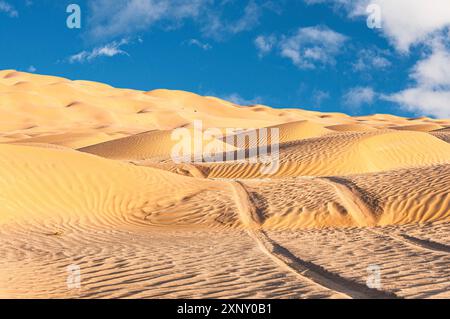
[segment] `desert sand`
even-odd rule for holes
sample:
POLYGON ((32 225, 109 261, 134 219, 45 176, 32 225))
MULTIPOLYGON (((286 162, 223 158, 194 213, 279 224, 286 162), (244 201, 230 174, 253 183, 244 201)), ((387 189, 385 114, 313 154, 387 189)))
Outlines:
MULTIPOLYGON (((339 113, 325 113, 296 109, 277 109, 262 105, 241 106, 213 97, 206 97, 183 91, 156 90, 148 92, 115 88, 104 84, 5 70, 0 73, 0 298, 450 298, 450 119, 408 118, 382 114, 354 117, 339 113), (231 161, 176 163, 171 155, 176 142, 172 137, 174 130, 182 128, 193 134, 199 133, 194 121, 202 121, 202 131, 214 128, 236 139, 247 132, 256 132, 257 140, 245 142, 246 153, 265 141, 257 129, 279 129, 279 169, 271 176, 261 172, 262 163, 231 161), (70 266, 80 270, 79 286, 69 286, 70 266), (373 268, 378 270, 379 283, 376 287, 368 283, 373 268)), ((217 149, 240 151, 224 138, 211 139, 217 149)))

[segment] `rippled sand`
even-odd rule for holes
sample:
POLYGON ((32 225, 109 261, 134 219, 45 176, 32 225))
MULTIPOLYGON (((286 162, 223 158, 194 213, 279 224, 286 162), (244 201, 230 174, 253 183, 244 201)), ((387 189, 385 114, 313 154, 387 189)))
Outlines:
MULTIPOLYGON (((302 110, 276 109, 261 105, 243 107, 211 97, 203 97, 188 92, 161 90, 147 92, 113 88, 103 84, 36 75, 7 70, 0 72, 0 202, 0 298, 369 298, 450 298, 450 167, 449 120, 436 120, 424 117, 409 119, 388 115, 353 117, 338 113, 321 113, 302 110), (200 133, 195 120, 202 120, 203 130, 211 128, 237 136, 243 135, 242 129, 279 128, 279 169, 272 175, 262 174, 262 165, 230 161, 176 164, 172 160, 171 153, 176 142, 171 137, 174 129, 183 128, 192 134, 200 133), (80 269, 80 286, 73 287, 74 269, 80 269)), ((237 150, 219 137, 213 141, 215 150, 237 150)), ((246 142, 247 153, 265 139, 256 131, 257 140, 246 142)))

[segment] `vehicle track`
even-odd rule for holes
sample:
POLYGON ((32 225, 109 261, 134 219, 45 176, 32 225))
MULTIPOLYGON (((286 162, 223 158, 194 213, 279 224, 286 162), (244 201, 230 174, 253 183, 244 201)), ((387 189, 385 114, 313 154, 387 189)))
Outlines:
POLYGON ((371 208, 366 204, 357 190, 341 183, 335 182, 328 178, 324 177, 322 178, 313 178, 313 180, 320 182, 329 186, 333 188, 335 192, 348 212, 352 217, 359 227, 376 226, 376 219, 373 213, 371 208))
MULTIPOLYGON (((335 189, 335 193, 339 198, 344 206, 355 221, 359 227, 372 227, 376 226, 376 218, 371 208, 366 204, 357 190, 346 185, 324 177, 322 178, 314 178, 314 180, 324 183, 335 189)), ((417 249, 441 253, 450 253, 450 247, 444 244, 421 239, 404 234, 388 234, 382 231, 377 230, 373 228, 367 228, 368 231, 380 236, 387 237, 417 249)))
POLYGON ((324 288, 338 293, 345 297, 361 299, 376 298, 399 298, 393 293, 370 288, 365 285, 342 277, 337 274, 330 272, 318 265, 301 259, 293 254, 287 249, 278 244, 267 236, 267 235, 262 229, 262 218, 256 206, 254 205, 248 192, 244 185, 238 181, 230 181, 229 184, 233 190, 240 218, 247 232, 256 242, 261 250, 273 260, 281 266, 295 274, 302 279, 313 283, 324 288))
POLYGON ((430 240, 426 240, 404 234, 388 234, 382 231, 376 230, 369 230, 372 232, 380 236, 388 237, 394 240, 402 243, 409 246, 420 250, 429 251, 442 254, 442 253, 446 253, 446 254, 450 253, 450 247, 444 244, 436 242, 430 240))

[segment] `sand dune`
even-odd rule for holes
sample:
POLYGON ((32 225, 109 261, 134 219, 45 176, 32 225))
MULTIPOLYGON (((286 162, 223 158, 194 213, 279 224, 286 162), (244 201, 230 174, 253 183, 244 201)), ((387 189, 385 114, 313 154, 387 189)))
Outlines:
POLYGON ((341 125, 336 125, 328 126, 327 129, 340 132, 348 132, 355 131, 353 132, 364 131, 372 131, 376 129, 372 127, 367 125, 361 124, 339 124, 341 125))
POLYGON ((79 132, 81 133, 71 132, 58 134, 48 135, 40 135, 36 137, 31 137, 19 140, 15 139, 13 143, 17 144, 18 143, 22 144, 25 143, 44 143, 63 146, 75 149, 97 144, 111 140, 117 139, 122 136, 119 134, 109 134, 102 132, 91 132, 87 131, 85 132, 79 132))
MULTIPOLYGON (((0 223, 21 221, 38 223, 50 220, 61 220, 63 224, 75 218, 87 222, 120 224, 132 220, 157 225, 176 226, 181 224, 214 227, 220 225, 233 228, 238 225, 235 201, 228 182, 188 177, 149 167, 140 167, 66 149, 39 148, 20 145, 1 145, 1 186, 4 209, 0 223), (46 174, 50 167, 53 174, 46 174), (71 170, 76 165, 77 170, 71 170)), ((342 178, 300 178, 274 180, 268 183, 268 193, 261 196, 268 202, 274 195, 276 199, 266 207, 281 212, 277 205, 278 194, 286 193, 282 204, 291 209, 299 207, 301 213, 297 216, 287 215, 283 220, 287 228, 310 227, 385 225, 446 220, 449 216, 449 165, 418 168, 342 178), (366 203, 368 213, 352 212, 352 203, 359 200, 366 203), (306 200, 314 202, 314 207, 298 200, 304 195, 306 200), (348 194, 354 194, 356 199, 345 202, 348 194), (377 194, 375 198, 362 198, 368 194, 377 194), (364 221, 354 215, 365 214, 364 221), (296 201, 288 202, 291 195, 296 201), (384 206, 380 206, 382 201, 387 201, 384 206), (328 196, 324 189, 329 189, 328 196)), ((264 217, 269 220, 266 227, 272 227, 269 216, 264 217)), ((266 189, 265 181, 257 189, 266 189)), ((250 185, 256 184, 250 180, 250 185)))
POLYGON ((171 155, 171 151, 175 143, 171 138, 171 131, 151 131, 149 132, 143 133, 107 142, 102 143, 79 149, 80 151, 93 154, 112 159, 127 160, 143 160, 153 158, 169 158, 171 155))
POLYGON ((117 89, 107 85, 84 81, 72 81, 56 77, 35 75, 11 70, 0 71, 0 115, 8 120, 1 123, 0 130, 4 132, 19 131, 33 132, 44 129, 51 130, 58 134, 62 129, 99 128, 100 132, 107 128, 111 131, 128 131, 132 133, 139 133, 156 129, 167 130, 189 124, 198 119, 203 120, 205 127, 217 127, 218 122, 223 127, 238 127, 247 128, 268 126, 300 119, 301 112, 287 112, 280 116, 281 111, 275 110, 267 107, 264 112, 255 112, 253 108, 242 108, 231 103, 214 98, 204 97, 191 93, 178 91, 158 90, 146 92, 124 89, 117 89))
MULTIPOLYGON (((119 160, 142 161, 149 160, 168 159, 172 157, 172 151, 175 146, 184 140, 178 135, 172 135, 174 131, 160 131, 156 130, 106 142, 79 149, 80 151, 97 155, 107 158, 119 160)), ((212 136, 208 139, 200 140, 201 144, 201 150, 199 146, 197 151, 195 140, 195 134, 202 134, 194 129, 186 129, 189 136, 192 136, 192 140, 188 143, 189 153, 192 154, 192 161, 196 153, 202 154, 205 149, 214 153, 221 151, 222 152, 227 149, 234 150, 235 148, 228 145, 212 136)))
POLYGON ((444 131, 438 131, 436 132, 432 132, 431 134, 436 137, 440 139, 449 143, 450 143, 450 132, 444 131))
POLYGON ((234 135, 234 142, 231 144, 237 146, 237 139, 241 138, 245 140, 244 148, 253 148, 271 141, 271 133, 273 129, 277 129, 279 136, 279 143, 286 143, 315 137, 319 137, 331 133, 331 131, 318 123, 306 120, 304 121, 293 122, 262 128, 267 130, 267 141, 263 140, 259 130, 247 130, 246 132, 234 135), (256 134, 257 138, 251 141, 249 139, 252 133, 256 134))
POLYGON ((74 222, 90 227, 94 224, 115 226, 123 223, 164 224, 175 226, 184 224, 201 226, 204 222, 208 226, 221 225, 214 220, 229 220, 229 227, 233 227, 235 220, 231 212, 221 209, 230 201, 220 182, 194 179, 152 168, 143 168, 73 151, 16 145, 0 145, 1 162, 0 175, 0 185, 4 210, 0 218, 0 225, 8 223, 28 223, 41 227, 54 222, 61 227, 71 227, 74 222), (198 205, 198 213, 191 211, 198 205), (209 198, 209 204, 205 203, 205 198, 209 198))
POLYGON ((415 124, 417 125, 413 125, 401 126, 394 127, 392 128, 398 130, 413 131, 417 131, 428 132, 438 130, 444 128, 440 125, 436 124, 415 124))
POLYGON ((0 217, 0 298, 380 298, 448 298, 450 289, 449 257, 450 249, 450 119, 410 118, 381 114, 353 117, 340 113, 326 113, 296 109, 277 109, 262 105, 241 106, 215 97, 206 97, 187 92, 164 90, 142 91, 114 88, 106 84, 5 70, 0 72, 0 217), (224 155, 238 155, 238 146, 223 136, 245 137, 242 153, 250 156, 251 150, 273 139, 265 140, 260 128, 279 131, 279 169, 272 175, 262 174, 262 164, 231 160, 224 155), (213 128, 223 135, 200 141, 201 151, 190 144, 192 154, 205 155, 207 146, 213 147, 221 156, 219 161, 175 162, 172 155, 174 147, 179 141, 171 137, 176 128, 194 137, 213 128), (66 267, 70 265, 80 266, 82 276, 81 288, 68 288, 66 267), (367 286, 367 266, 380 266, 383 285, 377 288, 367 286), (199 129, 194 121, 202 121, 199 129))
MULTIPOLYGON (((450 120, 408 119, 387 115, 377 115, 353 118, 341 113, 324 113, 294 109, 274 109, 261 105, 244 107, 212 97, 203 97, 189 92, 162 90, 157 90, 146 92, 127 89, 119 89, 103 84, 86 81, 72 81, 57 77, 32 74, 10 70, 0 71, 0 114, 3 119, 0 123, 0 132, 4 137, 21 135, 16 139, 22 139, 39 135, 57 135, 65 132, 94 129, 99 133, 116 133, 130 135, 156 130, 170 130, 178 127, 191 125, 194 120, 202 120, 205 128, 213 127, 226 128, 259 128, 295 122, 307 121, 324 126, 344 125, 343 128, 362 128, 358 125, 378 127, 417 125, 439 125, 443 127, 450 125, 450 120)), ((315 133, 305 133, 312 127, 303 129, 305 135, 315 133)))
MULTIPOLYGON (((450 148, 448 143, 426 133, 416 132, 379 131, 372 133, 344 133, 324 136, 319 138, 306 139, 280 145, 280 169, 270 178, 277 178, 295 176, 311 176, 346 175, 385 171, 408 167, 419 167, 428 165, 449 163, 450 155, 450 148)), ((268 177, 262 175, 260 171, 262 164, 223 163, 219 164, 204 164, 210 171, 209 177, 218 178, 253 178, 268 177)))
POLYGON ((246 181, 251 192, 255 193, 256 202, 262 205, 265 213, 263 227, 269 229, 283 229, 329 227, 338 225, 343 226, 383 226, 395 224, 421 223, 448 220, 449 216, 450 193, 449 172, 450 165, 435 166, 400 170, 343 177, 298 177, 268 181, 246 181), (265 201, 258 201, 259 197, 265 201))

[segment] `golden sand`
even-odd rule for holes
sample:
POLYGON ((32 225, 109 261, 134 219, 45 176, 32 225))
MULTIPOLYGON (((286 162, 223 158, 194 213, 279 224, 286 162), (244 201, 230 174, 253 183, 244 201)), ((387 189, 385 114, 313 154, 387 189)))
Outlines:
MULTIPOLYGON (((449 119, 434 120, 426 117, 411 119, 381 114, 359 117, 294 109, 276 109, 261 105, 244 107, 212 97, 205 97, 182 91, 157 90, 148 92, 116 88, 103 84, 5 70, 0 72, 0 215, 0 298, 80 297, 85 298, 380 298, 406 297, 450 298, 450 156, 449 119), (234 128, 233 136, 264 128, 279 129, 279 169, 272 175, 262 174, 260 162, 174 163, 171 156, 175 143, 171 134, 179 127, 195 133, 194 121, 201 121, 204 129, 217 128, 225 137, 213 141, 219 149, 227 149, 226 128, 234 128), (366 286, 367 269, 371 264, 381 267, 383 284, 379 289, 366 286), (82 275, 81 288, 72 289, 66 284, 68 265, 79 265, 82 275)), ((259 146, 261 135, 257 140, 244 144, 249 149, 259 146)))

